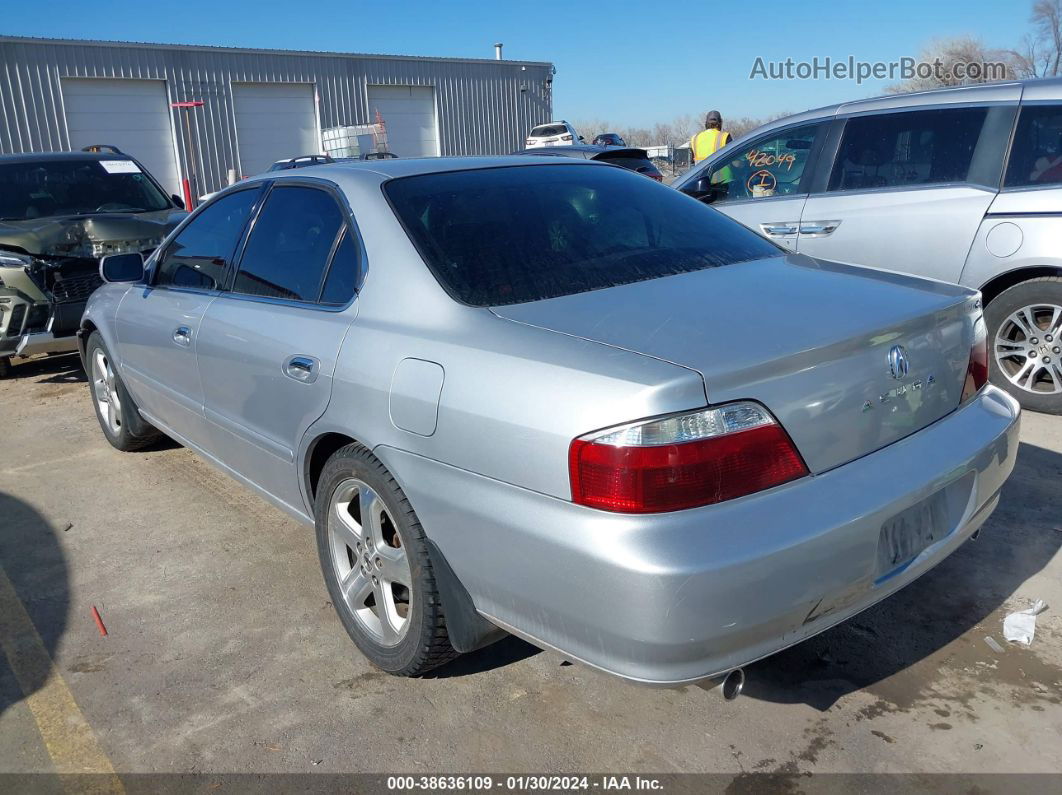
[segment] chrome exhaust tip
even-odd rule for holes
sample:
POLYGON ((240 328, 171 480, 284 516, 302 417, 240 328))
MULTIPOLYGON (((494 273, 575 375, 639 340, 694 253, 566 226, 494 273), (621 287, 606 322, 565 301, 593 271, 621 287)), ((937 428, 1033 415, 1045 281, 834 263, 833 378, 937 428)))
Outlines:
POLYGON ((738 668, 729 672, 723 679, 720 688, 720 692, 724 700, 730 701, 734 700, 742 693, 745 681, 745 675, 743 669, 738 668))
POLYGON ((731 701, 737 698, 742 693, 745 681, 744 669, 736 668, 724 674, 707 680, 700 685, 703 689, 711 691, 718 691, 724 700, 731 701))

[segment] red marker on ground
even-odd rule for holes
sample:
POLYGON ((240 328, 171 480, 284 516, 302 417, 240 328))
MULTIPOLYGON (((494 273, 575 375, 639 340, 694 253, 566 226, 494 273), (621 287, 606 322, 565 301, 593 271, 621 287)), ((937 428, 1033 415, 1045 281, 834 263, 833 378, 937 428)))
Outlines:
POLYGON ((101 636, 107 636, 108 633, 99 613, 96 606, 92 606, 91 611, 93 617, 101 636))

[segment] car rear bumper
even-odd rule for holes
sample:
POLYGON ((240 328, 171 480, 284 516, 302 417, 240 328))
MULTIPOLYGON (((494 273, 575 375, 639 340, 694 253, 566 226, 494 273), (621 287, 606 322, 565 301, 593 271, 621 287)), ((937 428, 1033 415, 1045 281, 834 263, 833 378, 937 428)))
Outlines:
POLYGON ((1012 470, 1018 448, 1019 408, 1013 399, 990 385, 967 405, 904 440, 838 468, 747 497, 714 506, 652 516, 609 514, 509 485, 387 447, 376 451, 404 487, 424 526, 470 594, 477 610, 507 630, 611 673, 646 683, 667 684, 700 679, 752 662, 829 628, 903 587, 944 559, 981 526, 995 507, 1001 487, 1012 470), (882 525, 899 514, 932 498, 940 507, 941 526, 934 541, 908 564, 883 570, 878 548, 882 525))

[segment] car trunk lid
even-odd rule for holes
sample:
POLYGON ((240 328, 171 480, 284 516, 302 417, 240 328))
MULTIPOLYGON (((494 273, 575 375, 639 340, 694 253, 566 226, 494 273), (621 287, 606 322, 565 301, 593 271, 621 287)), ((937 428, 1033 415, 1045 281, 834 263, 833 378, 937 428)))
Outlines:
POLYGON ((959 405, 980 305, 975 293, 958 286, 791 255, 677 275, 529 303, 497 307, 492 310, 501 317, 641 353, 698 371, 704 379, 708 401, 713 404, 751 398, 767 406, 790 434, 812 472, 822 472, 886 446, 940 419, 959 405), (899 352, 906 361, 906 370, 895 361, 899 352))

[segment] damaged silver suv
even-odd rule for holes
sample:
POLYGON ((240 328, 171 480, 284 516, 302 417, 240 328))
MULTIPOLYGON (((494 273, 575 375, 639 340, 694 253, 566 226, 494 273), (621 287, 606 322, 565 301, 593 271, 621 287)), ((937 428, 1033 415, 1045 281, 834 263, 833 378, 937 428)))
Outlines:
POLYGON ((38 153, 0 156, 0 378, 8 374, 11 356, 77 350, 76 333, 88 296, 101 284, 98 262, 104 255, 131 252, 149 254, 186 214, 180 198, 168 195, 147 171, 133 158, 112 147, 98 146, 77 153, 38 153))

